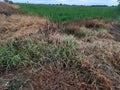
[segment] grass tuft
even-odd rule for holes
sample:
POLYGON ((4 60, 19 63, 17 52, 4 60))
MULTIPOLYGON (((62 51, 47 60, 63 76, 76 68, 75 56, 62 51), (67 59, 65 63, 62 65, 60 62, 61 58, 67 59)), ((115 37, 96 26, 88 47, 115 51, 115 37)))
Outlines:
POLYGON ((34 39, 24 40, 17 40, 17 39, 9 43, 8 42, 6 46, 0 46, 0 68, 3 70, 10 70, 14 68, 16 69, 22 66, 26 66, 30 64, 31 60, 33 62, 43 62, 41 61, 52 63, 52 62, 56 62, 66 65, 70 65, 70 66, 74 65, 74 63, 82 59, 81 58, 81 57, 78 50, 79 46, 76 40, 73 36, 63 36, 61 40, 57 42, 51 41, 47 39, 44 40, 39 43, 36 43, 34 39))

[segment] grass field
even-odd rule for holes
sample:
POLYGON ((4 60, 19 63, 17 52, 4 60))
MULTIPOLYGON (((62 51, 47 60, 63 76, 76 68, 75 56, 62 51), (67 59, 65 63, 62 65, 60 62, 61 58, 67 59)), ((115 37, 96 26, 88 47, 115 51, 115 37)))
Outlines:
POLYGON ((112 19, 112 20, 117 18, 119 17, 119 13, 117 9, 117 7, 93 7, 87 6, 89 7, 85 6, 63 6, 47 5, 40 5, 24 4, 20 4, 22 10, 27 11, 27 12, 41 16, 43 16, 55 21, 68 21, 81 19, 96 18, 111 19, 112 19))

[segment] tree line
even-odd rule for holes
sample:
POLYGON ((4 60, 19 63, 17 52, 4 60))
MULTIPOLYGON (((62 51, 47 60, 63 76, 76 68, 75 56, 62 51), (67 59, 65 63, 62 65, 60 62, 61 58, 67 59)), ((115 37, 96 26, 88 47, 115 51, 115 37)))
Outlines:
POLYGON ((3 1, 11 4, 13 4, 13 1, 9 0, 5 0, 3 1))
MULTIPOLYGON (((5 0, 3 1, 11 4, 13 4, 13 1, 9 0, 5 0)), ((106 6, 107 8, 107 5, 92 5, 93 7, 96 6, 106 6)), ((117 0, 119 4, 118 5, 119 9, 120 7, 120 0, 117 0)), ((61 3, 60 5, 62 5, 61 3)))

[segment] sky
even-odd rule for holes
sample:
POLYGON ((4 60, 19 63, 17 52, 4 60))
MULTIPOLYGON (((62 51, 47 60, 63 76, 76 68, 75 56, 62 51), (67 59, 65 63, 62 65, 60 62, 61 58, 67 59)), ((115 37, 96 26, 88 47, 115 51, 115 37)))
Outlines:
POLYGON ((10 0, 14 2, 18 2, 27 3, 25 2, 29 1, 29 3, 42 4, 58 4, 62 3, 63 4, 76 5, 118 5, 118 4, 117 0, 10 0))

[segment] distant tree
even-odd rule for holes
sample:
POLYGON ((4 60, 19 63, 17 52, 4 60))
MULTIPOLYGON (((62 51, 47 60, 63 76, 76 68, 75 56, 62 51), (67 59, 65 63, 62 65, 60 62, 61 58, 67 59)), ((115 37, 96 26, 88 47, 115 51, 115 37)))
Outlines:
POLYGON ((62 6, 62 3, 58 4, 61 6, 62 6))
POLYGON ((118 4, 119 2, 118 7, 119 9, 120 7, 120 0, 118 0, 118 4))
POLYGON ((4 0, 4 2, 9 2, 9 0, 4 0))
POLYGON ((118 0, 119 6, 120 4, 120 0, 118 0))
POLYGON ((13 1, 8 1, 8 3, 13 4, 13 1))
POLYGON ((5 0, 3 1, 8 3, 13 4, 13 1, 5 0))
POLYGON ((91 5, 91 7, 109 7, 106 5, 91 5))

